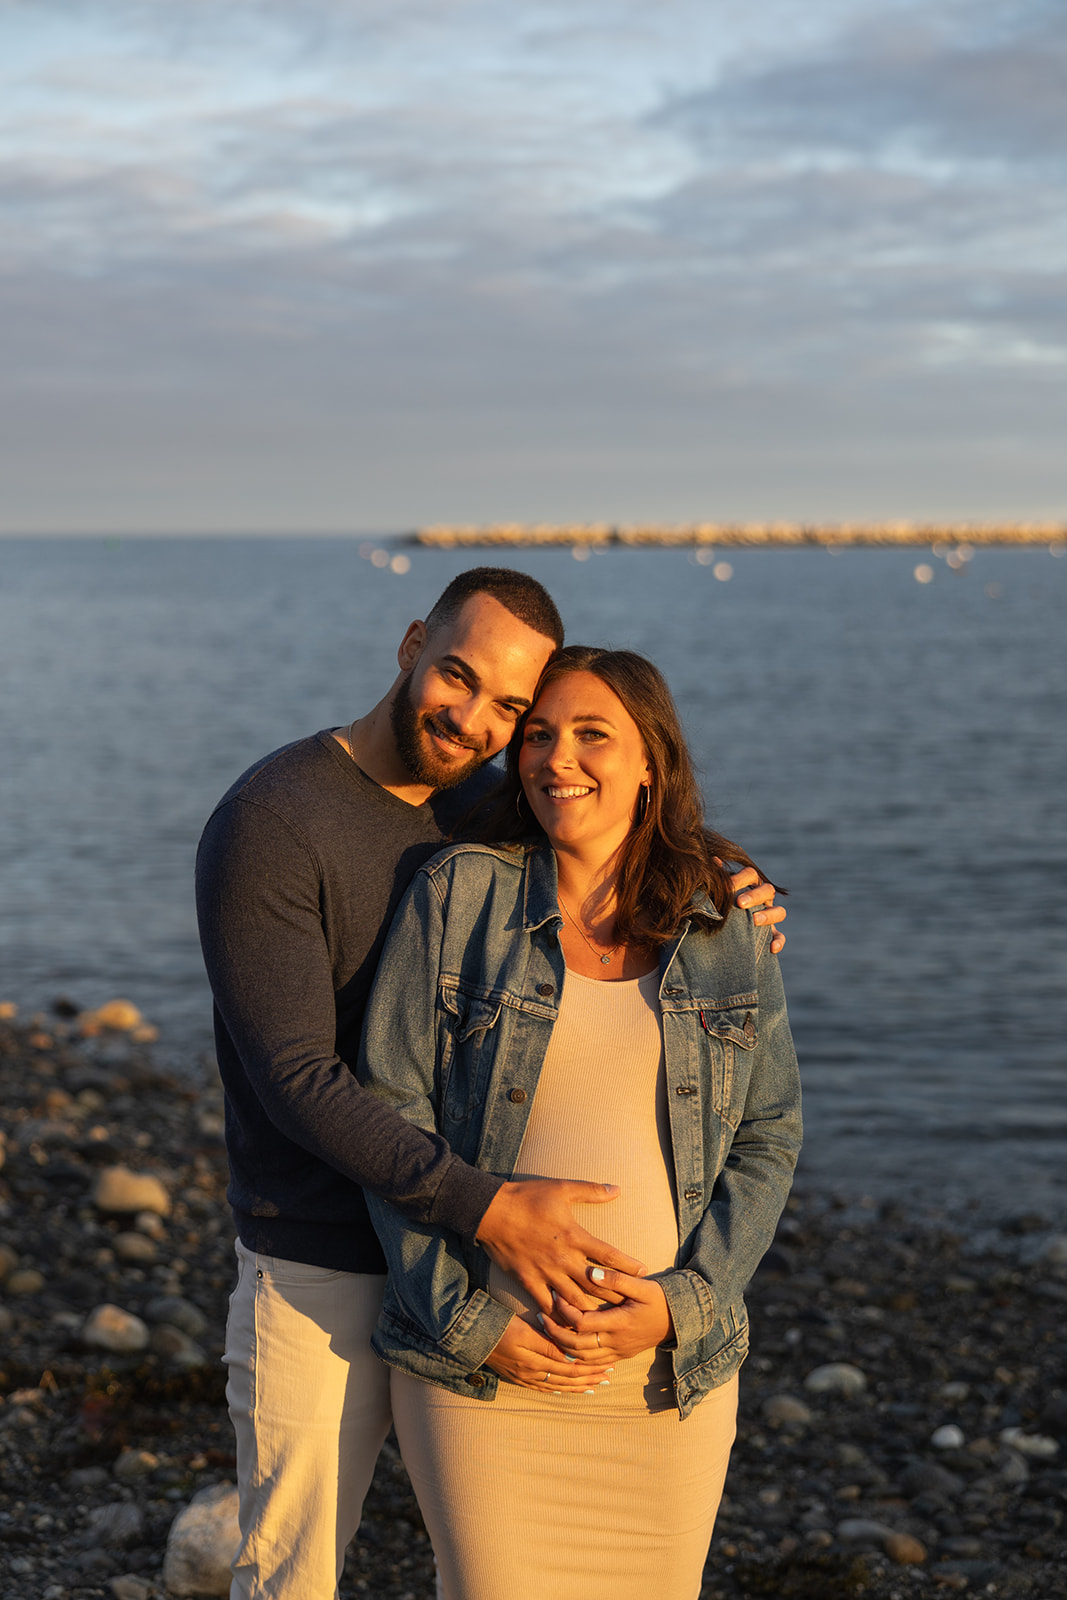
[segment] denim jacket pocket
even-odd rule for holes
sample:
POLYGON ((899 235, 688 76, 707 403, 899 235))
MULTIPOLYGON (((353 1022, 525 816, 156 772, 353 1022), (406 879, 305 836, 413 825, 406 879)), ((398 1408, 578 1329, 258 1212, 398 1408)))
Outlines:
POLYGON ((483 996, 469 994, 459 987, 442 986, 440 993, 441 1006, 445 1014, 445 1036, 439 1072, 442 1131, 448 1136, 449 1127, 467 1124, 474 1108, 484 1106, 486 1090, 493 1063, 492 1032, 497 1026, 502 1009, 500 1001, 483 996))
POLYGON ((701 1007, 699 1014, 711 1054, 711 1091, 713 1111, 735 1130, 743 1116, 747 1092, 748 1074, 747 1053, 753 1050, 758 1041, 759 1025, 758 1005, 754 1001, 750 1004, 732 1005, 728 1007, 701 1007), (739 1050, 745 1053, 739 1057, 735 1054, 739 1050))

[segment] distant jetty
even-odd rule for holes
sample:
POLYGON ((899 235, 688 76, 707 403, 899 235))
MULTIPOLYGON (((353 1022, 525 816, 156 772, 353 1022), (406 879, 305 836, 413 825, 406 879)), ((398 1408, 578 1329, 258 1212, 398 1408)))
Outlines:
POLYGON ((777 522, 660 524, 642 523, 624 525, 607 523, 543 524, 499 523, 482 525, 438 524, 418 528, 413 537, 419 545, 442 548, 473 546, 800 546, 886 546, 1035 545, 1058 544, 1067 541, 1067 523, 1019 523, 961 524, 896 521, 879 523, 846 523, 834 524, 777 522))

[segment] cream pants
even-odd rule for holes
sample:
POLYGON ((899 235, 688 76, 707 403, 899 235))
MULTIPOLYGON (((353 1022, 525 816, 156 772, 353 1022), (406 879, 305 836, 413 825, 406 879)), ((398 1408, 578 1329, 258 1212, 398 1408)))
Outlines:
POLYGON ((381 1307, 385 1276, 353 1274, 253 1254, 237 1242, 238 1280, 230 1301, 224 1360, 228 1369, 227 1400, 236 1435, 241 1542, 234 1564, 230 1600, 335 1600, 346 1547, 356 1532, 378 1455, 391 1424, 388 1369, 372 1354, 369 1341, 381 1307))

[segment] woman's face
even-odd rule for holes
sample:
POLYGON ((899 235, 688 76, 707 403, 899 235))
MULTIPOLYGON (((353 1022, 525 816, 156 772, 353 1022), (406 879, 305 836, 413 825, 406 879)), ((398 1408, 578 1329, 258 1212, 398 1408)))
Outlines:
POLYGON ((587 850, 606 858, 620 845, 632 828, 640 787, 650 779, 650 768, 638 727, 616 694, 595 673, 573 672, 551 682, 538 697, 528 717, 519 754, 519 773, 529 806, 555 848, 587 850))

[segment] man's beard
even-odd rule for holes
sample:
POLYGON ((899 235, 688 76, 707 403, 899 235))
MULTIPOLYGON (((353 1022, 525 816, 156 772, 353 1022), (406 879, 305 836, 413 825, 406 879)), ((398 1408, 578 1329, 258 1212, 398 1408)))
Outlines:
POLYGON ((412 703, 409 675, 402 681, 391 706, 390 722, 399 755, 414 781, 439 789, 453 788, 465 781, 488 757, 472 749, 470 760, 457 765, 440 758, 428 742, 423 730, 428 724, 452 737, 455 733, 444 720, 427 713, 418 713, 412 703))

